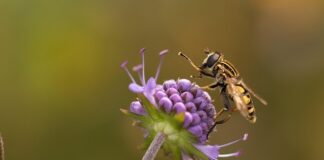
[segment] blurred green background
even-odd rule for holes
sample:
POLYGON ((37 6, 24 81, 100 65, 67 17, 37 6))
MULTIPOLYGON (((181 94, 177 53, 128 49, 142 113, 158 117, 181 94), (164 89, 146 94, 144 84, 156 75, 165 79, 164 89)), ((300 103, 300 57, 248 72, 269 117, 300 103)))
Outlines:
MULTIPOLYGON (((147 47, 146 62, 147 73, 154 74, 158 60, 158 52, 167 47, 170 51, 165 60, 159 82, 167 79, 186 78, 195 73, 188 63, 176 55, 179 50, 187 53, 195 62, 200 63, 205 56, 202 51, 206 47, 224 52, 227 59, 233 62, 240 71, 246 82, 258 93, 268 100, 270 106, 264 107, 256 101, 258 121, 255 125, 248 124, 238 113, 225 125, 218 127, 218 132, 213 134, 210 143, 221 144, 239 138, 245 131, 251 135, 248 141, 223 149, 222 153, 232 152, 241 148, 244 152, 241 157, 227 159, 238 159, 242 160, 255 159, 271 160, 276 159, 305 159, 320 160, 324 159, 323 151, 324 137, 324 107, 322 102, 324 85, 324 2, 320 0, 303 0, 299 1, 287 0, 208 0, 204 1, 144 0, 131 1, 87 0, 76 1, 66 0, 47 1, 43 0, 0 0, 0 130, 5 138, 6 156, 8 160, 55 160, 59 159, 98 160, 140 159, 144 152, 137 149, 143 140, 141 130, 131 126, 131 119, 121 114, 119 108, 127 108, 130 102, 135 99, 135 95, 129 92, 127 86, 130 81, 126 75, 119 67, 120 62, 128 59, 131 66, 140 63, 139 48, 147 47)), ((202 85, 209 83, 209 79, 196 81, 202 85)), ((211 94, 219 105, 217 92, 211 94)), ((165 159, 161 153, 159 159, 165 159)))

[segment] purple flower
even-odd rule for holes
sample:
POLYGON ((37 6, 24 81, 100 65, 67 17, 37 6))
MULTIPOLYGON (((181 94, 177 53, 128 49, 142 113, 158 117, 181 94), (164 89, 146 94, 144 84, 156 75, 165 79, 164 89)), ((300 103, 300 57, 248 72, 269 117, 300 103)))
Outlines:
POLYGON ((121 66, 126 72, 130 78, 132 82, 132 83, 129 84, 129 88, 132 92, 142 94, 148 99, 151 103, 156 105, 156 103, 154 99, 153 94, 154 93, 156 88, 157 88, 156 80, 158 77, 160 71, 164 56, 168 51, 169 50, 164 50, 160 52, 160 61, 156 74, 155 78, 152 77, 148 79, 148 80, 146 83, 145 76, 145 62, 144 57, 145 49, 141 49, 140 52, 140 53, 142 57, 142 63, 138 65, 133 67, 133 71, 137 72, 138 73, 141 84, 141 85, 138 84, 133 77, 129 71, 127 67, 127 61, 123 62, 121 65, 121 66))
MULTIPOLYGON (((219 154, 219 149, 229 145, 235 143, 239 140, 223 145, 207 145, 208 134, 215 122, 216 111, 209 94, 201 89, 199 86, 186 79, 170 80, 166 80, 162 85, 156 83, 160 72, 164 56, 169 50, 164 50, 160 52, 160 61, 155 76, 150 78, 146 82, 144 68, 144 48, 140 52, 142 59, 142 63, 133 67, 133 71, 138 73, 139 77, 140 83, 137 83, 127 68, 127 61, 122 64, 121 66, 129 76, 131 80, 129 87, 130 91, 144 96, 150 103, 146 105, 143 101, 139 100, 132 102, 130 106, 130 113, 136 115, 135 117, 139 118, 138 121, 142 121, 141 127, 145 128, 148 134, 153 134, 159 132, 164 133, 167 137, 166 143, 177 144, 180 150, 183 159, 189 159, 196 155, 189 150, 190 146, 195 150, 200 151, 206 157, 213 160, 219 157, 234 156, 238 155, 238 152, 227 154, 219 154), (151 110, 148 106, 152 106, 151 110)), ((243 138, 244 141, 247 138, 243 138)))
POLYGON ((243 140, 243 141, 247 140, 248 134, 244 134, 244 136, 240 139, 230 142, 226 144, 221 145, 217 145, 211 146, 213 145, 207 145, 195 144, 194 146, 200 151, 206 155, 209 159, 214 160, 218 159, 218 157, 226 157, 239 156, 241 152, 239 151, 227 154, 219 154, 219 150, 224 147, 237 143, 239 141, 243 140))

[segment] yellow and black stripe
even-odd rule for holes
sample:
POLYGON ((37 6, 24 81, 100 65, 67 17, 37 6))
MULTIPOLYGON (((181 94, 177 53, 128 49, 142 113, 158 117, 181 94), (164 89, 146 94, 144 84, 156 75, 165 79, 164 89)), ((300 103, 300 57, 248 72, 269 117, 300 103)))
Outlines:
MULTIPOLYGON (((244 89, 242 85, 234 85, 238 88, 237 89, 241 95, 240 95, 243 102, 246 107, 247 115, 246 119, 250 122, 253 123, 257 122, 256 121, 256 115, 255 108, 253 104, 253 101, 252 101, 250 93, 245 89, 244 89)), ((240 112, 245 112, 244 110, 240 112)))

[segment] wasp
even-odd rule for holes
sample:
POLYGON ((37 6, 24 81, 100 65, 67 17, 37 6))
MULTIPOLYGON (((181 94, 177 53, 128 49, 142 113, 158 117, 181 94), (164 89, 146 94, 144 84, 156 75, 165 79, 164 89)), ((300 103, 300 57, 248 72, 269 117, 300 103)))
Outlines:
POLYGON ((210 131, 212 131, 216 125, 224 123, 231 118, 232 112, 239 111, 245 119, 252 123, 256 123, 256 115, 255 108, 252 101, 251 96, 252 95, 262 103, 262 104, 267 105, 267 103, 264 99, 259 96, 251 89, 245 84, 236 68, 228 61, 224 59, 224 55, 219 52, 211 52, 208 48, 204 52, 207 56, 203 61, 201 65, 197 66, 189 57, 184 54, 180 52, 177 54, 187 59, 191 66, 199 72, 199 76, 190 76, 193 78, 203 78, 203 76, 211 78, 215 81, 214 82, 206 86, 201 87, 201 88, 210 90, 220 89, 220 96, 224 106, 217 114, 216 117, 218 117, 227 110, 228 114, 227 118, 216 122, 210 131))

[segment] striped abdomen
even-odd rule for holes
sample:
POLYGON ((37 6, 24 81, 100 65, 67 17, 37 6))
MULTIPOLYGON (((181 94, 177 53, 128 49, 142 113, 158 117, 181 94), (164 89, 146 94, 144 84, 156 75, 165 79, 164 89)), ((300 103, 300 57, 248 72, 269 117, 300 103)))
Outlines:
POLYGON ((256 115, 255 108, 252 101, 250 93, 245 89, 244 90, 243 86, 235 84, 237 85, 235 85, 237 92, 238 90, 238 95, 231 95, 234 96, 238 96, 237 99, 233 97, 232 96, 233 101, 241 101, 239 102, 235 102, 237 108, 241 113, 249 122, 254 123, 256 122, 256 115))

